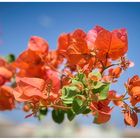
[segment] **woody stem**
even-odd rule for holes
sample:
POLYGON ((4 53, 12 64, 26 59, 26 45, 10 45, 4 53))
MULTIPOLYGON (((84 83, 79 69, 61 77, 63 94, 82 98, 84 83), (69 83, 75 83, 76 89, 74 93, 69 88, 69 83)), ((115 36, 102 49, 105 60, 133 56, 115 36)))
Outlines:
POLYGON ((70 107, 63 106, 57 105, 49 105, 46 107, 52 107, 65 110, 70 109, 72 108, 70 107))

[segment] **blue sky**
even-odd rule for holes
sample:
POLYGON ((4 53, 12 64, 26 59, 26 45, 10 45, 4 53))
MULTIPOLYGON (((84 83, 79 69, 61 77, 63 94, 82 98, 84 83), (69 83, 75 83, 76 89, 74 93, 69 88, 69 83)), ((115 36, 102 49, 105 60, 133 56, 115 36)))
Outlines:
MULTIPOLYGON (((13 53, 17 56, 20 53, 25 49, 26 49, 29 38, 33 35, 41 36, 46 39, 49 43, 51 49, 55 49, 57 46, 57 39, 60 34, 64 32, 70 32, 75 29, 80 28, 87 32, 89 30, 96 25, 99 25, 110 30, 125 27, 128 31, 129 49, 128 54, 128 58, 135 62, 135 67, 128 70, 123 74, 118 83, 113 86, 118 92, 120 95, 124 91, 123 84, 127 79, 135 74, 140 74, 140 54, 139 50, 140 44, 140 3, 52 3, 0 3, 0 37, 2 41, 2 45, 0 47, 0 55, 6 55, 9 53, 13 53)), ((18 122, 24 122, 29 121, 36 122, 33 118, 27 119, 29 120, 24 120, 24 114, 19 111, 11 112, 5 112, 4 114, 8 116, 18 122)), ((116 109, 113 113, 111 123, 118 126, 118 127, 125 126, 123 123, 123 118, 120 112, 116 109)), ((91 124, 92 120, 91 117, 87 118, 88 117, 79 117, 78 120, 86 124, 91 124)), ((138 126, 140 126, 140 122, 138 126)))

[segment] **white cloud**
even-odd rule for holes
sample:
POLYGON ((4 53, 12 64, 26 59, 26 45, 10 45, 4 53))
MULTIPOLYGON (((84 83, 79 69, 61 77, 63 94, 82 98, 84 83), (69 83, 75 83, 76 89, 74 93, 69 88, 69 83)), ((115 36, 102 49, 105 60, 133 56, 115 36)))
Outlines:
POLYGON ((40 17, 39 21, 40 25, 46 28, 47 28, 51 26, 53 22, 52 18, 46 15, 44 15, 40 17))

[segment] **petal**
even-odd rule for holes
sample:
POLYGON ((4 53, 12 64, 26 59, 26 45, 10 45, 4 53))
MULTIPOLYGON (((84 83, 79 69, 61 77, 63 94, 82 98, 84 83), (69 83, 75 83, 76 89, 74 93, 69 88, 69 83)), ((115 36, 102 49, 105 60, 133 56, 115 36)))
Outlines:
POLYGON ((97 50, 97 54, 98 58, 102 59, 106 59, 105 58, 108 53, 108 57, 114 60, 115 60, 121 57, 127 52, 128 48, 127 33, 125 29, 121 29, 115 30, 111 32, 102 28, 101 28, 98 33, 95 41, 95 49, 97 50))
POLYGON ((35 88, 29 87, 31 86, 27 86, 25 87, 21 87, 23 88, 19 87, 17 89, 13 90, 13 92, 14 96, 17 101, 22 102, 28 101, 36 97, 36 98, 40 98, 47 99, 47 96, 45 95, 39 90, 35 88))
POLYGON ((140 96, 140 86, 136 86, 132 88, 130 92, 130 95, 135 96, 140 96))
POLYGON ((43 53, 48 53, 48 45, 47 40, 46 42, 43 38, 35 36, 32 36, 29 41, 28 48, 33 51, 43 53))
POLYGON ((52 86, 51 84, 51 88, 52 92, 57 93, 57 95, 60 88, 60 84, 61 85, 59 77, 58 72, 51 70, 47 70, 46 73, 46 77, 45 78, 47 83, 50 83, 51 81, 52 86))
POLYGON ((35 97, 40 98, 47 99, 47 96, 44 94, 45 90, 45 84, 46 84, 44 80, 39 78, 29 78, 25 77, 23 78, 17 77, 17 86, 15 90, 13 92, 14 96, 16 100, 22 102, 22 101, 26 101, 30 100, 35 97))
POLYGON ((125 112, 124 113, 124 119, 127 125, 129 125, 135 127, 136 126, 138 122, 138 118, 137 115, 135 111, 127 111, 125 112))
POLYGON ((96 26, 96 27, 90 30, 87 34, 86 39, 88 46, 90 50, 94 50, 95 48, 95 41, 97 37, 99 31, 103 30, 103 28, 99 26, 96 26))
POLYGON ((0 75, 4 77, 6 79, 10 79, 12 76, 13 75, 11 71, 10 72, 7 68, 3 67, 0 67, 0 75))
POLYGON ((13 96, 12 92, 12 88, 5 86, 1 86, 0 89, 0 110, 2 111, 7 110, 11 110, 15 108, 14 96, 13 96))
POLYGON ((119 107, 123 106, 124 102, 123 104, 122 98, 123 100, 123 95, 119 95, 121 96, 117 95, 116 91, 112 90, 110 91, 109 91, 108 95, 108 99, 112 101, 116 106, 121 106, 119 107))
POLYGON ((61 54, 65 53, 68 47, 69 43, 69 35, 67 34, 61 34, 58 39, 58 52, 61 54))
POLYGON ((111 32, 108 31, 104 29, 103 29, 101 30, 100 30, 95 41, 95 49, 97 50, 97 54, 98 58, 103 59, 107 58, 106 57, 106 53, 107 54, 110 48, 111 40, 111 35, 112 37, 111 32))
POLYGON ((18 84, 19 82, 22 87, 22 83, 24 85, 25 84, 36 88, 42 91, 43 89, 44 91, 45 85, 45 81, 43 79, 37 78, 30 78, 26 77, 20 78, 22 77, 17 77, 16 80, 18 84))
POLYGON ((127 33, 126 29, 120 29, 112 31, 112 36, 110 48, 109 53, 109 57, 113 59, 114 60, 115 60, 122 56, 127 52, 128 48, 128 46, 127 33))
POLYGON ((110 120, 111 116, 110 114, 104 114, 99 112, 97 115, 97 117, 95 117, 94 122, 95 123, 100 124, 108 122, 110 120))

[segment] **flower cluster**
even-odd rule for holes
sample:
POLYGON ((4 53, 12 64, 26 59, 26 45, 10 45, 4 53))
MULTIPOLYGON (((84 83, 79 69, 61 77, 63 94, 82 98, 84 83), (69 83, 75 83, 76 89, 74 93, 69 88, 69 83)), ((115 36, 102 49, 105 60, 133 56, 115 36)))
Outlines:
POLYGON ((97 26, 86 33, 82 30, 78 29, 70 33, 64 33, 59 36, 56 50, 50 50, 47 41, 40 37, 34 36, 30 38, 27 49, 20 54, 15 60, 12 54, 5 58, 0 58, 0 111, 16 109, 16 108, 20 102, 23 106, 22 110, 29 113, 25 118, 33 116, 41 119, 47 115, 48 109, 52 108, 52 117, 55 122, 60 123, 64 120, 65 113, 67 116, 68 120, 72 121, 76 115, 83 114, 92 114, 94 117, 94 123, 100 124, 105 123, 110 120, 112 111, 115 106, 119 106, 123 115, 125 124, 132 126, 136 126, 138 122, 137 112, 139 114, 140 109, 137 105, 140 101, 140 78, 136 75, 125 83, 125 92, 118 96, 117 91, 111 89, 111 85, 117 82, 118 79, 124 71, 133 66, 133 62, 129 61, 126 56, 128 49, 128 41, 126 29, 118 29, 111 31, 109 31, 99 26, 97 26), (109 105, 112 102, 114 106, 109 105))

